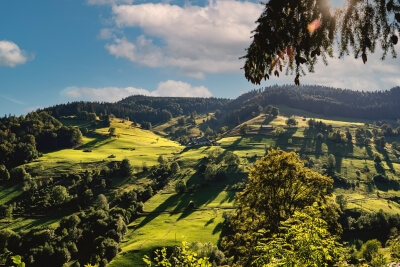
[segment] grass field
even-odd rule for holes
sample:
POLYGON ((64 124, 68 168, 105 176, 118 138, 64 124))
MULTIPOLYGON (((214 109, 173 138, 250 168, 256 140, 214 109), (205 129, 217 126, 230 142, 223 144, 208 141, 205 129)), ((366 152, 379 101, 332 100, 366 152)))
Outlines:
POLYGON ((63 173, 72 170, 79 172, 87 169, 91 169, 105 164, 106 162, 118 160, 129 159, 132 165, 140 167, 145 163, 148 167, 158 163, 157 160, 160 155, 164 155, 168 158, 172 158, 184 148, 177 143, 159 136, 150 131, 144 130, 130 126, 131 122, 123 122, 115 118, 111 123, 110 128, 115 128, 117 136, 113 137, 109 137, 109 128, 99 128, 90 133, 88 137, 84 137, 84 143, 76 149, 67 149, 46 153, 36 161, 27 165, 27 168, 42 175, 53 175, 56 173, 63 173))
POLYGON ((4 185, 0 186, 0 205, 10 204, 10 203, 13 199, 17 197, 22 193, 21 186, 19 185, 4 185))
MULTIPOLYGON (((387 198, 400 197, 400 189, 377 183, 373 189, 366 185, 374 174, 381 173, 393 180, 399 180, 400 162, 390 151, 390 144, 383 150, 378 150, 373 146, 366 147, 349 143, 336 143, 325 139, 319 142, 315 140, 316 133, 309 130, 303 116, 320 120, 332 125, 334 129, 344 131, 348 127, 353 135, 356 128, 363 126, 366 121, 336 120, 319 117, 313 114, 291 109, 287 107, 280 107, 281 115, 274 119, 263 114, 246 122, 250 127, 250 134, 228 136, 218 140, 218 146, 207 146, 188 148, 166 138, 169 128, 177 124, 177 117, 165 124, 155 126, 153 130, 160 134, 132 127, 130 122, 114 119, 108 128, 90 129, 81 146, 74 149, 66 149, 46 153, 36 161, 26 165, 26 169, 36 178, 58 176, 63 173, 81 172, 85 170, 98 169, 112 161, 120 161, 126 158, 136 167, 135 175, 144 164, 150 166, 158 164, 157 160, 160 155, 176 159, 182 168, 179 177, 186 181, 188 188, 195 188, 191 193, 179 194, 175 193, 174 187, 177 177, 170 180, 167 186, 145 203, 143 215, 131 223, 127 234, 120 246, 122 250, 109 266, 142 266, 142 255, 151 255, 154 249, 163 246, 179 245, 181 240, 218 243, 221 234, 223 222, 223 213, 234 208, 234 198, 236 191, 229 190, 230 186, 242 181, 246 178, 248 168, 258 158, 264 155, 269 148, 277 147, 289 151, 296 151, 311 158, 314 162, 314 169, 321 171, 330 154, 335 155, 336 165, 335 171, 357 186, 353 189, 338 187, 334 189, 333 196, 342 194, 348 198, 348 209, 370 212, 382 210, 390 214, 400 213, 400 205, 387 198), (227 179, 207 185, 197 170, 207 156, 215 150, 220 150, 223 154, 230 150, 240 157, 241 163, 236 170, 229 169, 227 179), (269 124, 275 127, 285 127, 285 133, 280 136, 275 136, 269 132, 259 132, 262 124, 269 124), (299 123, 297 127, 287 128, 285 124, 287 116, 294 115, 299 123), (373 160, 374 153, 380 153, 384 160, 378 167, 373 160), (189 201, 194 201, 196 209, 188 209, 189 201), (109 128, 115 128, 115 135, 110 137, 109 128), (368 166, 369 172, 361 171, 368 166)), ((25 230, 37 226, 56 226, 62 214, 40 218, 29 218, 15 217, 12 223, 1 221, 0 228, 9 227, 15 230, 25 230)), ((9 204, 21 193, 21 186, 0 186, 0 205, 9 204)), ((145 184, 150 181, 148 177, 137 177, 130 182, 116 180, 113 186, 115 190, 129 190, 141 184, 145 184)), ((198 126, 192 128, 194 136, 203 127, 202 122, 206 117, 198 118, 198 126)), ((62 121, 70 125, 74 125, 73 120, 62 121)), ((83 124, 78 127, 91 127, 83 124)))
POLYGON ((109 266, 140 266, 142 257, 145 255, 151 256, 154 250, 162 245, 167 247, 176 245, 180 245, 181 241, 184 240, 191 242, 197 241, 203 243, 207 242, 218 243, 222 229, 223 218, 222 217, 223 212, 228 211, 233 207, 235 191, 224 191, 221 184, 220 187, 204 188, 192 194, 160 193, 152 197, 145 205, 144 211, 146 216, 136 220, 128 226, 129 228, 128 234, 121 245, 122 252, 116 258, 111 261, 109 266), (191 200, 195 201, 195 210, 188 209, 188 205, 191 200))
POLYGON ((152 256, 153 251, 162 245, 167 247, 181 244, 181 241, 185 240, 189 242, 198 241, 203 243, 210 242, 217 244, 221 234, 223 220, 222 215, 223 210, 217 209, 209 209, 211 210, 190 211, 179 213, 162 213, 150 214, 137 220, 133 223, 129 225, 130 230, 124 241, 121 245, 122 251, 117 257, 110 262, 109 266, 116 266, 120 267, 129 266, 145 266, 141 260, 144 255, 152 256))

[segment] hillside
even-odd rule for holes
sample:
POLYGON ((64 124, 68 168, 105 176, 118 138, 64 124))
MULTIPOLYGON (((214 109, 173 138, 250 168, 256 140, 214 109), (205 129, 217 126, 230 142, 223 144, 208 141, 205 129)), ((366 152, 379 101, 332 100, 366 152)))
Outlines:
POLYGON ((263 108, 269 105, 285 105, 297 109, 325 116, 337 116, 346 118, 351 116, 351 118, 375 120, 398 120, 397 115, 400 111, 397 104, 400 100, 400 88, 396 87, 386 91, 358 91, 313 85, 306 85, 300 86, 288 85, 280 86, 277 85, 253 90, 234 99, 211 98, 165 97, 132 96, 115 103, 79 102, 58 105, 44 109, 57 118, 79 114, 83 112, 92 113, 99 115, 112 114, 120 118, 128 118, 139 123, 144 121, 156 124, 166 122, 171 118, 181 115, 187 115, 195 111, 200 114, 217 110, 223 111, 229 122, 233 122, 238 115, 243 120, 250 118, 252 112, 258 112, 259 106, 263 108))
MULTIPOLYGON (((214 106, 208 106, 206 98, 197 108, 204 107, 204 112, 191 111, 196 101, 188 103, 182 111, 149 125, 147 120, 140 123, 131 118, 117 118, 110 113, 100 114, 80 110, 76 115, 63 115, 57 120, 46 113, 33 113, 24 118, 3 118, 1 132, 6 145, 0 146, 8 157, 0 157, 8 165, 1 166, 0 202, 1 206, 0 236, 8 241, 0 245, 16 254, 20 254, 30 266, 43 266, 43 261, 50 259, 57 265, 75 266, 89 263, 112 266, 143 266, 142 257, 153 253, 156 248, 178 246, 182 240, 218 245, 229 232, 227 221, 236 208, 235 195, 246 186, 249 170, 255 162, 275 148, 296 152, 310 169, 334 178, 334 187, 328 198, 338 203, 344 212, 339 219, 344 232, 342 238, 352 244, 359 244, 375 237, 384 244, 392 234, 389 228, 400 227, 400 175, 400 138, 396 120, 359 120, 352 118, 331 117, 281 104, 272 106, 268 99, 273 94, 266 89, 248 93, 235 100, 224 100, 214 106), (75 133, 69 148, 58 147, 61 131, 75 133), (201 136, 208 138, 214 145, 186 147, 187 142, 201 136), (20 153, 19 140, 25 141, 24 146, 35 153, 20 153), (12 164, 17 156, 23 164, 12 164), (32 136, 28 139, 23 137, 28 130, 32 136)), ((125 100, 134 108, 137 103, 131 102, 140 98, 141 105, 166 107, 172 103, 184 106, 185 98, 169 99, 162 105, 162 98, 133 97, 125 100)), ((229 264, 228 254, 224 255, 221 246, 212 249, 218 256, 219 264, 229 264)), ((62 106, 66 108, 91 106, 83 102, 62 106)), ((2 254, 1 262, 9 261, 7 253, 2 254)), ((389 257, 388 248, 382 248, 380 252, 389 257)), ((352 257, 358 257, 360 245, 352 257)))

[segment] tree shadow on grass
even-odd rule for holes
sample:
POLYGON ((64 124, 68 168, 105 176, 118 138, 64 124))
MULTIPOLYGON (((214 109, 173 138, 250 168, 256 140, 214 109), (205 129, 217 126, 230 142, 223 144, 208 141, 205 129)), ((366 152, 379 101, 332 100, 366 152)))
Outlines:
POLYGON ((265 120, 261 123, 264 125, 267 125, 274 120, 274 117, 269 115, 270 116, 265 116, 265 120))
MULTIPOLYGON (((210 202, 216 198, 223 188, 220 183, 219 186, 215 185, 205 185, 197 191, 192 193, 178 194, 173 194, 157 207, 140 222, 136 228, 144 226, 156 218, 160 213, 165 212, 169 212, 172 214, 182 213, 177 220, 183 219, 191 214, 196 211, 196 207, 200 207, 210 202), (190 208, 189 204, 193 200, 195 208, 190 208)), ((186 184, 198 184, 199 174, 193 174, 189 179, 186 184), (193 182, 194 179, 197 182, 193 182)))
MULTIPOLYGON (((225 190, 227 183, 232 184, 236 183, 238 181, 242 180, 242 176, 238 173, 240 169, 233 167, 228 167, 226 170, 226 177, 238 177, 238 180, 234 179, 226 180, 229 178, 226 178, 220 181, 215 181, 208 183, 203 183, 201 189, 191 194, 185 194, 179 201, 174 210, 176 212, 183 210, 185 210, 178 219, 178 221, 190 215, 194 211, 196 211, 196 207, 202 207, 212 202, 221 192, 225 190), (189 209, 189 203, 193 201, 195 209, 189 209)), ((228 191, 228 196, 224 199, 225 201, 229 200, 230 201, 234 199, 235 193, 234 191, 228 191)), ((195 173, 186 183, 190 184, 192 179, 196 179, 198 178, 195 173)))
POLYGON ((222 232, 222 231, 224 228, 224 224, 223 222, 219 222, 215 227, 212 232, 213 235, 217 234, 218 232, 222 232))
POLYGON ((374 164, 374 165, 377 173, 379 174, 386 175, 386 172, 382 165, 383 164, 377 163, 374 164))
POLYGON ((97 133, 95 138, 94 136, 95 139, 79 147, 80 149, 91 148, 97 148, 101 146, 103 146, 116 140, 115 138, 110 138, 107 136, 102 135, 98 134, 97 133))
POLYGON ((136 228, 140 228, 146 225, 156 218, 161 213, 169 210, 173 207, 179 202, 183 195, 184 194, 173 194, 166 200, 162 203, 156 208, 155 207, 154 211, 146 215, 146 216, 136 227, 136 228))
POLYGON ((220 201, 220 204, 222 204, 226 202, 230 202, 234 201, 237 191, 229 190, 231 191, 227 191, 227 196, 226 194, 225 198, 220 201))
POLYGON ((239 144, 242 142, 243 136, 240 136, 242 137, 236 139, 232 144, 227 147, 229 148, 233 148, 231 149, 235 150, 239 148, 239 144))
POLYGON ((59 215, 57 212, 55 215, 51 216, 46 216, 39 218, 37 218, 26 224, 24 224, 18 227, 14 228, 14 231, 19 232, 19 231, 31 229, 37 227, 46 227, 58 221, 65 216, 66 216, 66 213, 61 213, 60 211, 59 215))
POLYGON ((179 203, 176 207, 174 211, 177 212, 183 210, 183 211, 177 220, 179 221, 180 220, 185 218, 191 214, 195 211, 196 211, 196 207, 201 207, 209 203, 216 198, 221 191, 222 187, 213 187, 209 186, 211 187, 205 187, 198 191, 192 194, 187 194, 181 199, 179 203), (189 203, 193 201, 195 209, 189 208, 189 203))
POLYGON ((381 191, 388 192, 390 190, 398 191, 400 188, 400 186, 398 182, 396 181, 390 181, 386 183, 376 182, 375 183, 376 188, 381 191))
POLYGON ((213 223, 214 223, 215 219, 215 218, 216 217, 212 218, 208 221, 206 222, 204 226, 206 227, 207 226, 213 223))
POLYGON ((392 172, 394 171, 394 167, 392 161, 391 161, 386 149, 379 149, 378 151, 383 155, 383 159, 386 163, 389 168, 392 172))

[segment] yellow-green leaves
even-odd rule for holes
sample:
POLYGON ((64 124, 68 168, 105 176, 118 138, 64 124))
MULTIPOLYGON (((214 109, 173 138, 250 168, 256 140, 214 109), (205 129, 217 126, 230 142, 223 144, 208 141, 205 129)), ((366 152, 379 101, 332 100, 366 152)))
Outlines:
POLYGON ((256 162, 249 172, 249 180, 247 185, 243 192, 237 194, 236 199, 238 207, 230 222, 232 229, 236 233, 223 239, 222 244, 227 250, 229 254, 233 255, 239 259, 240 264, 245 265, 249 264, 256 253, 254 249, 260 237, 259 231, 264 229, 268 237, 279 232, 280 223, 291 217, 292 215, 317 201, 323 202, 324 197, 327 193, 327 189, 331 187, 333 182, 331 178, 322 175, 305 167, 304 162, 300 159, 299 155, 293 152, 288 153, 281 150, 270 150, 266 156, 256 162))
MULTIPOLYGON (((198 258, 198 254, 190 250, 188 245, 186 241, 182 241, 182 246, 175 247, 173 253, 170 255, 167 254, 167 250, 165 247, 161 249, 157 249, 155 252, 154 263, 155 261, 155 267, 198 267, 211 267, 212 265, 206 257, 202 258, 198 258)), ((143 260, 148 267, 153 266, 152 262, 148 256, 144 256, 143 260)))
POLYGON ((20 255, 14 255, 16 256, 12 256, 11 259, 12 259, 14 264, 17 264, 17 267, 25 267, 25 263, 23 261, 22 263, 22 259, 20 255))

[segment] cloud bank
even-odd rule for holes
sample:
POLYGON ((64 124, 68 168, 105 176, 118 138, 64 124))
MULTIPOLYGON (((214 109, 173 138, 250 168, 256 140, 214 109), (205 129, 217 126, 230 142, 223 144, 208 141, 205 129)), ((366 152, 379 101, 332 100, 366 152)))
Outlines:
MULTIPOLYGON (((378 47, 374 54, 368 54, 368 61, 364 65, 361 57, 356 60, 352 54, 341 59, 337 58, 328 58, 328 67, 323 64, 322 60, 316 65, 314 73, 306 72, 306 76, 300 78, 300 84, 315 84, 332 87, 362 91, 372 91, 387 90, 400 85, 400 77, 398 74, 400 71, 400 63, 398 59, 393 59, 390 54, 384 61, 381 60, 382 50, 378 47)), ((294 75, 282 75, 278 78, 272 76, 268 83, 274 82, 280 84, 294 84, 294 75)))
POLYGON ((124 35, 114 39, 113 42, 106 44, 105 47, 110 53, 118 58, 125 58, 136 64, 154 68, 159 67, 174 67, 184 74, 198 78, 204 78, 206 73, 217 73, 238 72, 244 63, 238 58, 245 54, 245 49, 250 43, 251 32, 255 27, 255 21, 262 12, 263 6, 259 4, 248 2, 217 0, 204 7, 188 5, 182 7, 174 5, 161 3, 149 3, 134 5, 118 5, 112 6, 113 20, 118 29, 131 28, 140 28, 144 33, 133 40, 124 35))
MULTIPOLYGON (((150 3, 118 5, 112 5, 112 19, 114 26, 102 30, 99 35, 102 39, 107 40, 105 47, 108 52, 117 58, 127 59, 136 65, 154 68, 172 68, 182 74, 199 79, 205 79, 206 74, 235 73, 244 77, 242 69, 243 61, 239 59, 245 52, 251 41, 251 32, 256 26, 255 22, 265 6, 257 3, 229 0, 212 0, 205 6, 195 6, 188 4, 181 6, 165 3, 150 3), (132 29, 138 29, 134 35, 132 29)), ((400 84, 398 76, 400 69, 400 62, 389 57, 384 61, 380 61, 381 51, 378 47, 375 54, 368 56, 368 62, 364 65, 361 59, 354 59, 353 55, 347 56, 343 59, 334 58, 328 60, 329 65, 325 66, 322 61, 315 67, 315 73, 309 73, 300 79, 301 84, 317 84, 334 87, 368 91, 389 89, 400 84)), ((279 83, 277 84, 294 83, 294 77, 282 75, 280 78, 273 77, 266 84, 279 83)), ((336 7, 342 6, 344 0, 335 0, 331 3, 336 7)))
POLYGON ((18 45, 13 42, 9 41, 2 40, 1 42, 0 40, 0 66, 13 67, 17 66, 18 65, 25 64, 29 59, 29 55, 28 57, 27 53, 20 49, 18 45))
POLYGON ((61 96, 69 99, 78 100, 82 100, 103 102, 115 102, 132 95, 162 96, 192 97, 211 97, 212 95, 210 91, 206 87, 202 86, 194 87, 187 83, 180 81, 169 80, 164 82, 159 82, 157 89, 153 91, 149 91, 145 89, 132 87, 124 87, 126 88, 116 87, 93 88, 85 87, 68 87, 61 91, 61 96))

